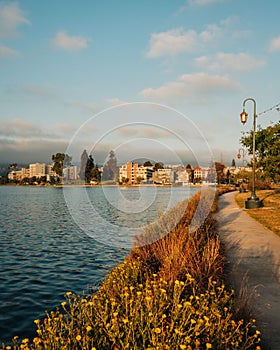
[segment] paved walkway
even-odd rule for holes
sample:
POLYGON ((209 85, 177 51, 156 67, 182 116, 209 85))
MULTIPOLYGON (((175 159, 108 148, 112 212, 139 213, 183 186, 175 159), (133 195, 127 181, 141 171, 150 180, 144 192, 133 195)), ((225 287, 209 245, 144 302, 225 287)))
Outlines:
POLYGON ((247 214, 245 209, 240 209, 235 202, 234 198, 236 191, 222 195, 219 199, 219 211, 216 215, 219 225, 220 238, 226 249, 226 255, 229 265, 229 280, 236 292, 240 291, 240 287, 244 284, 244 276, 247 280, 247 291, 252 297, 253 302, 251 302, 254 312, 254 316, 257 321, 256 325, 262 334, 263 344, 264 349, 275 350, 280 350, 280 237, 257 222, 247 214))

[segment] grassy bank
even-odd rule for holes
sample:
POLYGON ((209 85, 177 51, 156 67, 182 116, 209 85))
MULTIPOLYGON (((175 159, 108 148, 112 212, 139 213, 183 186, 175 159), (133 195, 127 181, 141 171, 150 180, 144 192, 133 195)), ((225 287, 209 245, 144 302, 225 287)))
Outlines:
MULTIPOLYGON (((263 201, 264 208, 252 209, 245 211, 256 220, 269 229, 275 233, 280 236, 280 189, 279 189, 257 191, 256 193, 259 198, 263 201)), ((250 192, 246 193, 238 193, 235 198, 237 203, 239 207, 244 208, 244 204, 246 199, 250 196, 250 192)))
MULTIPOLYGON (((235 308, 236 301, 234 291, 226 288, 223 282, 224 272, 224 260, 219 241, 216 222, 211 216, 213 197, 213 191, 196 193, 188 202, 181 203, 171 210, 167 216, 159 216, 157 223, 150 225, 136 237, 136 246, 122 263, 111 271, 96 294, 83 297, 67 292, 60 308, 47 314, 44 320, 35 320, 37 327, 37 336, 33 340, 25 339, 19 341, 15 336, 12 349, 95 349, 99 350, 144 349, 189 349, 258 349, 259 331, 253 330, 254 320, 243 320, 238 318, 235 308)), ((213 201, 217 207, 217 198, 213 201)))

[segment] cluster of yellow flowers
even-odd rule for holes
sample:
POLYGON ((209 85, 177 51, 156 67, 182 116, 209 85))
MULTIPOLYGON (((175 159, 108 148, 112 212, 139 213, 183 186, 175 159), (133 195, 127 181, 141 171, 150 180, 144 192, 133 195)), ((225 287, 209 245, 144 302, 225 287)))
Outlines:
MULTIPOLYGON (((20 341, 18 337, 13 337, 13 345, 5 346, 4 350, 42 350, 46 349, 55 350, 64 350, 151 349, 187 350, 216 349, 260 349, 260 331, 253 331, 254 320, 248 322, 234 319, 234 291, 226 289, 222 282, 213 280, 217 275, 209 276, 208 262, 217 260, 217 255, 205 258, 206 252, 212 250, 206 246, 211 240, 204 237, 202 231, 191 239, 200 241, 196 252, 201 251, 203 268, 198 267, 192 276, 192 271, 187 268, 188 261, 180 249, 174 249, 172 256, 163 256, 169 250, 164 250, 159 254, 161 258, 169 260, 167 264, 157 270, 153 267, 155 250, 145 250, 145 260, 130 257, 113 269, 104 281, 96 294, 85 296, 76 295, 69 291, 65 295, 65 299, 55 311, 47 312, 45 320, 34 320, 37 329, 37 336, 30 340, 26 338, 20 341), (172 258, 180 268, 180 273, 172 274, 172 258), (208 271, 202 276, 204 270, 208 271)), ((209 230, 209 225, 205 229, 205 234, 208 238, 209 230)), ((178 236, 177 231, 172 247, 178 236)), ((197 259, 195 266, 199 265, 197 259)), ((166 248, 166 242, 162 245, 166 248)))

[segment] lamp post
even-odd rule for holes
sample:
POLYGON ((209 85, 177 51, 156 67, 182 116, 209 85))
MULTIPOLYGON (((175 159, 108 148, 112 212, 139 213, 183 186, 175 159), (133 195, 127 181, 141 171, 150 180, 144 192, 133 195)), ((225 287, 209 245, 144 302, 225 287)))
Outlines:
POLYGON ((238 157, 239 160, 242 156, 242 181, 240 189, 241 194, 242 192, 246 192, 246 189, 244 187, 244 159, 245 151, 243 148, 239 149, 237 157, 238 157))
POLYGON ((253 157, 252 161, 253 165, 252 170, 253 173, 251 197, 250 195, 245 202, 245 208, 248 209, 253 209, 263 207, 263 204, 256 195, 255 188, 255 171, 256 166, 255 149, 255 144, 256 124, 256 120, 257 116, 256 109, 256 101, 252 98, 248 98, 243 101, 243 110, 240 116, 241 121, 244 125, 246 123, 248 118, 248 114, 245 111, 245 105, 247 101, 252 101, 254 105, 254 109, 253 136, 253 157))

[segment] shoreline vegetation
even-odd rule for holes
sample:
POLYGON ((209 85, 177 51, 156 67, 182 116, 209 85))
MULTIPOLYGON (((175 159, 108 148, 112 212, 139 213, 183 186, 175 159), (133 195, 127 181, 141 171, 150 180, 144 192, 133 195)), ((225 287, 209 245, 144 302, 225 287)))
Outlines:
POLYGON ((227 189, 214 191, 210 188, 203 193, 199 191, 189 199, 171 209, 164 217, 159 217, 158 222, 148 227, 135 238, 135 246, 127 257, 107 275, 96 293, 86 296, 75 295, 70 291, 65 293, 65 299, 56 310, 48 312, 43 320, 35 320, 37 336, 32 339, 14 337, 10 346, 1 345, 3 349, 87 349, 92 350, 151 349, 185 349, 189 350, 196 349, 260 349, 260 333, 255 327, 255 322, 242 306, 244 302, 236 295, 226 280, 225 261, 217 230, 217 223, 211 214, 218 210, 218 195, 227 189), (154 237, 160 236, 155 242, 154 237))

